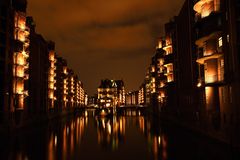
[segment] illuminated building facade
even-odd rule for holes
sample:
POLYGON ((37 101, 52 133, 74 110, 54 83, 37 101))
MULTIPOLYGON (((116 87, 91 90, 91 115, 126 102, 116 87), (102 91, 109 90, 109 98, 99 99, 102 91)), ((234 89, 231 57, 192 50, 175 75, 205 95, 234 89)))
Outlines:
POLYGON ((67 61, 63 58, 58 56, 57 59, 56 68, 57 66, 56 73, 57 79, 56 84, 57 90, 55 90, 56 100, 57 98, 56 103, 58 110, 62 110, 66 109, 67 103, 67 97, 68 93, 67 90, 67 74, 68 76, 67 67, 67 61))
POLYGON ((83 87, 83 83, 81 82, 76 74, 74 74, 73 70, 69 69, 67 65, 67 61, 61 57, 58 56, 57 59, 57 73, 57 79, 56 83, 57 89, 55 90, 55 94, 57 97, 56 99, 58 108, 63 111, 65 112, 67 111, 71 111, 77 109, 86 105, 85 100, 86 102, 86 93, 83 87))
POLYGON ((75 92, 74 99, 75 107, 78 107, 76 108, 80 107, 80 82, 77 75, 74 76, 75 87, 75 91, 73 92, 75 92))
POLYGON ((150 105, 151 101, 151 88, 152 90, 151 86, 152 88, 151 77, 151 67, 148 67, 147 70, 144 83, 143 82, 144 86, 144 92, 145 90, 144 97, 144 104, 146 105, 150 105))
POLYGON ((156 65, 156 60, 157 60, 154 55, 151 60, 151 63, 149 69, 149 79, 148 83, 149 82, 150 91, 149 95, 150 93, 150 104, 155 105, 153 104, 158 104, 156 103, 157 97, 157 79, 156 81, 157 75, 157 69, 155 63, 156 65))
POLYGON ((165 60, 166 51, 163 48, 165 43, 164 38, 160 38, 158 42, 157 48, 156 49, 156 53, 154 57, 155 61, 156 75, 155 73, 156 85, 156 89, 155 104, 155 106, 157 102, 158 110, 160 110, 159 106, 160 107, 164 107, 166 103, 166 89, 165 89, 167 81, 167 77, 165 73, 166 73, 165 60))
POLYGON ((84 106, 86 98, 85 94, 86 96, 86 94, 83 87, 83 83, 81 81, 80 84, 80 105, 83 106, 84 106))
POLYGON ((75 91, 76 89, 75 94, 75 101, 76 107, 83 107, 87 105, 88 105, 88 96, 84 89, 83 84, 81 81, 80 82, 77 76, 75 76, 76 86, 75 91))
POLYGON ((56 86, 56 64, 57 60, 56 57, 55 46, 54 42, 49 42, 48 47, 49 51, 47 52, 49 52, 48 57, 49 55, 49 60, 48 65, 49 63, 48 72, 48 109, 50 110, 54 110, 55 103, 56 99, 55 90, 57 89, 56 86))
POLYGON ((174 18, 167 23, 165 25, 165 39, 162 44, 163 50, 165 51, 164 60, 163 64, 165 68, 164 73, 164 74, 166 77, 165 89, 166 105, 170 107, 167 108, 168 111, 172 112, 177 105, 178 103, 177 99, 178 93, 176 85, 177 85, 178 77, 178 63, 177 58, 178 60, 177 42, 176 27, 177 29, 176 18, 175 16, 174 18))
POLYGON ((68 91, 67 100, 67 107, 68 109, 73 108, 74 104, 74 73, 72 69, 68 69, 67 84, 67 93, 68 91))
POLYGON ((199 75, 197 87, 204 87, 204 93, 206 104, 206 108, 210 108, 213 106, 219 106, 219 98, 224 96, 222 95, 230 88, 225 88, 224 85, 225 78, 224 75, 227 69, 225 54, 227 50, 225 49, 224 45, 229 42, 228 37, 222 28, 224 24, 223 15, 225 14, 220 6, 220 0, 214 0, 207 2, 199 1, 194 4, 193 8, 196 13, 195 17, 196 19, 196 29, 198 30, 196 43, 197 47, 197 62, 199 65, 199 75))
POLYGON ((139 92, 137 91, 131 91, 133 92, 128 92, 126 95, 126 105, 138 105, 139 104, 138 99, 139 101, 139 92))
POLYGON ((0 102, 1 106, 0 110, 2 117, 1 121, 13 121, 17 125, 21 123, 23 113, 27 106, 28 88, 27 83, 29 78, 28 74, 29 62, 28 64, 29 52, 29 29, 26 23, 26 1, 15 0, 11 2, 6 0, 2 0, 0 3, 1 14, 0 12, 1 35, 0 50, 1 54, 0 61, 0 72, 1 76, 0 81, 0 102))
POLYGON ((35 24, 32 17, 27 17, 26 11, 27 1, 25 0, 1 0, 0 3, 0 53, 0 120, 0 128, 2 123, 10 129, 23 126, 46 118, 51 118, 50 113, 61 114, 61 108, 67 107, 67 99, 71 102, 72 98, 74 102, 72 106, 77 107, 81 96, 82 96, 82 104, 85 105, 87 97, 82 84, 78 85, 76 80, 69 79, 68 71, 66 72, 67 63, 63 61, 57 62, 57 56, 55 50, 54 43, 46 41, 41 35, 35 32, 35 24), (79 95, 80 91, 84 95, 79 95), (62 101, 58 100, 58 98, 64 100, 62 101), (76 100, 77 95, 78 99, 76 100))
MULTIPOLYGON (((144 83, 145 89, 140 89, 144 94, 139 91, 139 102, 141 104, 140 95, 144 95, 154 98, 153 94, 157 93, 159 102, 164 102, 164 108, 161 113, 171 117, 176 120, 201 130, 207 134, 221 139, 227 141, 234 137, 234 143, 239 144, 240 140, 239 135, 240 131, 239 122, 239 115, 240 111, 239 107, 240 103, 238 93, 240 88, 239 81, 240 74, 239 69, 239 12, 239 1, 211 0, 195 0, 197 1, 186 0, 178 16, 165 25, 165 37, 160 40, 157 49, 156 55, 151 59, 151 63, 148 69, 144 83), (235 133, 230 136, 225 133, 235 133)), ((144 104, 148 104, 150 101, 144 101, 144 104)))
POLYGON ((29 66, 28 60, 29 56, 29 29, 27 25, 26 24, 26 13, 22 11, 18 10, 20 11, 15 11, 14 20, 14 39, 17 46, 14 51, 13 58, 13 89, 14 105, 15 111, 23 111, 26 105, 26 98, 28 95, 28 91, 27 86, 26 84, 29 78, 28 72, 29 66))
POLYGON ((117 97, 118 99, 117 90, 117 85, 115 81, 114 80, 104 79, 106 80, 102 80, 100 86, 98 88, 98 100, 99 106, 105 108, 112 107, 116 107, 117 105, 117 97))
MULTIPOLYGON (((239 133, 239 106, 239 96, 237 96, 239 91, 239 51, 239 1, 211 0, 207 1, 203 0, 194 1, 193 9, 195 14, 195 19, 196 39, 195 43, 197 47, 197 60, 199 73, 197 87, 199 87, 204 108, 201 112, 208 118, 214 120, 213 128, 209 126, 209 132, 213 132, 217 130, 222 131, 221 135, 229 140, 226 129, 230 120, 238 127, 232 130, 233 133, 239 133)), ((213 122, 207 120, 209 125, 213 122)), ((234 137, 239 141, 239 138, 234 137)))
POLYGON ((126 98, 125 97, 125 88, 123 80, 115 80, 115 82, 117 86, 117 105, 118 107, 122 105, 125 105, 126 98))
POLYGON ((169 106, 176 106, 177 102, 177 96, 176 81, 178 77, 177 68, 178 64, 177 63, 177 54, 176 23, 175 21, 176 17, 174 19, 165 25, 165 37, 160 39, 157 46, 155 55, 152 57, 150 65, 147 70, 144 82, 144 89, 140 88, 139 92, 139 104, 143 103, 146 105, 152 105, 159 111, 161 107, 168 105, 169 106), (144 101, 140 99, 141 97, 144 101), (141 93, 144 92, 144 94, 141 93))
POLYGON ((89 97, 88 102, 89 105, 97 105, 97 102, 98 96, 99 95, 95 94, 94 95, 89 97))
POLYGON ((143 105, 145 104, 145 101, 146 97, 145 99, 146 95, 145 97, 146 93, 145 85, 143 83, 140 87, 139 91, 138 92, 138 104, 143 105))

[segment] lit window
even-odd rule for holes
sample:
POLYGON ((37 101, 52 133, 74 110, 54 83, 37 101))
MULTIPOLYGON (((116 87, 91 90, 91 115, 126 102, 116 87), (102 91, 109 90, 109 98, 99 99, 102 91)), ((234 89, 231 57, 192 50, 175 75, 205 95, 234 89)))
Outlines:
POLYGON ((222 47, 223 44, 222 37, 219 37, 218 42, 218 46, 221 47, 222 47))

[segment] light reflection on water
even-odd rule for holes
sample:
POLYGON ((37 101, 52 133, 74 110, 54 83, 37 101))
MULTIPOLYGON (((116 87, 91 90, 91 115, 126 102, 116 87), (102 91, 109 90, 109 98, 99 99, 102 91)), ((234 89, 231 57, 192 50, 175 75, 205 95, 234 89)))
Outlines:
POLYGON ((160 124, 159 120, 151 117, 141 116, 141 113, 133 113, 127 112, 125 116, 101 117, 97 117, 91 112, 87 113, 84 113, 84 116, 78 116, 52 122, 48 124, 36 126, 34 129, 24 131, 24 132, 1 139, 0 149, 1 159, 18 160, 49 160, 62 159, 66 160, 75 159, 134 159, 152 160, 185 159, 201 158, 206 159, 233 159, 236 157, 229 155, 225 147, 215 147, 219 145, 210 143, 208 140, 204 140, 184 131, 177 129, 172 126, 168 127, 160 124))

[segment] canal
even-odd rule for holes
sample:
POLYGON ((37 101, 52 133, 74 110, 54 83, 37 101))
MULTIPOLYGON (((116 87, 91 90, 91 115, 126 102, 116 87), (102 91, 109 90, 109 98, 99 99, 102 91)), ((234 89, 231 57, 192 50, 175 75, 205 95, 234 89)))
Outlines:
POLYGON ((230 147, 221 144, 201 136, 196 135, 178 127, 162 123, 158 120, 150 116, 143 116, 139 113, 127 114, 124 116, 102 117, 96 117, 92 111, 88 111, 82 115, 67 117, 60 120, 56 120, 43 124, 32 127, 32 129, 24 129, 18 133, 5 137, 1 137, 0 150, 1 160, 72 160, 94 160, 98 159, 109 160, 159 160, 179 160, 183 159, 216 160, 224 160, 239 159, 238 153, 233 153, 230 147))

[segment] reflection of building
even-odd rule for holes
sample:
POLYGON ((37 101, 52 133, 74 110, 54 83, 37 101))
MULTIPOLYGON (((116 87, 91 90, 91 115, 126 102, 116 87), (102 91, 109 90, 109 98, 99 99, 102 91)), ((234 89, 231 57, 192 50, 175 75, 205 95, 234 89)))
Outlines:
POLYGON ((47 140, 47 151, 48 159, 72 159, 72 155, 80 148, 77 147, 81 146, 82 139, 85 131, 85 129, 88 123, 88 118, 86 117, 78 117, 68 121, 58 126, 58 123, 56 126, 52 127, 48 135, 47 140))
POLYGON ((147 138, 148 146, 152 155, 151 159, 161 159, 165 160, 169 158, 168 157, 167 151, 168 153, 167 146, 167 138, 161 131, 160 125, 159 122, 154 119, 151 120, 143 116, 139 116, 137 120, 137 125, 139 129, 145 136, 147 138))
POLYGON ((103 145, 104 147, 109 148, 113 150, 116 150, 121 142, 123 141, 125 136, 126 122, 125 117, 118 117, 118 118, 114 116, 113 119, 103 118, 101 118, 97 119, 97 125, 98 123, 97 129, 98 139, 98 143, 103 145))

